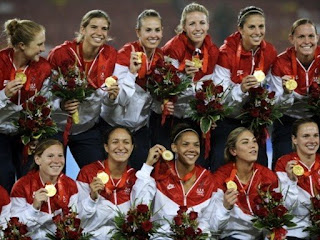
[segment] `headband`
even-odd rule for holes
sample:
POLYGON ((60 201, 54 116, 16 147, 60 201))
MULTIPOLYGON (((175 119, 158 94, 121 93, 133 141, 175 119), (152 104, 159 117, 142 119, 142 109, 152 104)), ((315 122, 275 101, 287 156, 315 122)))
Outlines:
POLYGON ((253 9, 251 10, 250 10, 245 13, 240 17, 239 16, 238 22, 238 26, 240 26, 241 21, 242 23, 243 18, 249 14, 253 13, 257 13, 263 16, 264 18, 264 14, 261 10, 257 9, 253 9))
POLYGON ((185 132, 190 131, 191 131, 197 134, 197 136, 199 136, 197 132, 198 131, 193 130, 195 129, 189 128, 185 128, 187 129, 184 129, 177 133, 173 140, 173 143, 176 141, 179 136, 180 135, 185 132))

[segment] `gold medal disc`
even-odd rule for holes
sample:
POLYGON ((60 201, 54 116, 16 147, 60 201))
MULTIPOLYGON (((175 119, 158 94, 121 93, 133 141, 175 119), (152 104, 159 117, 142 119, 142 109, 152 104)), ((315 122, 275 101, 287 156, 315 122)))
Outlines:
POLYGON ((293 173, 297 176, 302 176, 304 174, 304 170, 302 166, 298 164, 294 166, 293 167, 293 173))
POLYGON ((57 191, 54 185, 52 184, 48 184, 45 186, 45 190, 46 189, 48 193, 47 194, 48 197, 53 197, 55 195, 57 191))
POLYGON ((174 157, 172 152, 168 150, 165 150, 162 154, 162 158, 167 161, 169 161, 173 160, 173 156, 174 157))
POLYGON ((253 76, 258 80, 256 81, 261 82, 265 79, 265 75, 263 71, 259 70, 255 70, 253 74, 253 76))
POLYGON ((237 184, 233 181, 229 180, 231 181, 229 181, 226 183, 227 189, 232 189, 237 190, 237 184))
POLYGON ((101 180, 103 184, 106 184, 109 180, 109 176, 106 172, 102 171, 98 173, 97 172, 97 177, 101 180))
POLYGON ((17 72, 15 75, 15 79, 17 79, 21 80, 22 84, 25 84, 27 80, 27 77, 25 73, 21 72, 17 72))

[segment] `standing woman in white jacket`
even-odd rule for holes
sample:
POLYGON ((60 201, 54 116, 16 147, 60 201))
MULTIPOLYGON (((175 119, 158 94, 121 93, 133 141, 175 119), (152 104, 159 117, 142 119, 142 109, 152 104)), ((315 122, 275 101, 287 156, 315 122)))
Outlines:
POLYGON ((113 75, 117 77, 121 90, 118 100, 118 105, 112 106, 104 104, 102 108, 101 117, 104 121, 103 125, 107 128, 111 126, 120 125, 129 128, 133 133, 136 144, 135 149, 130 157, 129 164, 137 170, 139 170, 147 157, 150 146, 148 120, 149 120, 151 105, 153 100, 147 88, 148 82, 147 77, 152 74, 158 64, 163 62, 163 56, 162 52, 158 47, 162 39, 163 34, 162 20, 160 14, 156 11, 152 9, 148 9, 143 11, 137 18, 136 29, 138 40, 124 45, 118 52, 117 61, 113 75))

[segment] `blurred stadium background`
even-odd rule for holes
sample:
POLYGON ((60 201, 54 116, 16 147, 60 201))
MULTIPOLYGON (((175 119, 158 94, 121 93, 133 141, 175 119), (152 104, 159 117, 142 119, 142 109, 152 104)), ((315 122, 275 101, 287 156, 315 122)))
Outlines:
MULTIPOLYGON (((145 9, 151 8, 157 10, 163 18, 164 34, 162 45, 175 35, 174 30, 179 22, 181 12, 185 5, 194 1, 180 0, 121 0, 117 1, 111 0, 0 0, 0 20, 2 27, 6 20, 13 18, 30 19, 35 21, 45 26, 46 30, 46 50, 45 57, 51 49, 64 41, 73 39, 76 31, 78 31, 82 16, 88 11, 94 9, 100 9, 106 11, 109 15, 112 21, 109 35, 114 38, 109 44, 118 49, 126 43, 136 39, 135 30, 136 19, 139 13, 145 9)), ((237 16, 240 9, 246 6, 253 5, 260 7, 265 11, 266 17, 266 40, 274 44, 280 54, 289 44, 287 40, 292 23, 297 19, 302 18, 310 18, 317 26, 319 31, 320 17, 320 2, 311 0, 270 0, 266 1, 258 0, 200 0, 195 2, 205 5, 210 13, 210 33, 216 45, 220 46, 228 35, 236 30, 236 26, 237 16)), ((73 178, 75 178, 78 172, 78 168, 69 152, 67 158, 67 174, 73 178)), ((4 34, 0 35, 0 48, 6 47, 6 40, 4 34)), ((269 154, 271 154, 271 148, 269 147, 269 154)))

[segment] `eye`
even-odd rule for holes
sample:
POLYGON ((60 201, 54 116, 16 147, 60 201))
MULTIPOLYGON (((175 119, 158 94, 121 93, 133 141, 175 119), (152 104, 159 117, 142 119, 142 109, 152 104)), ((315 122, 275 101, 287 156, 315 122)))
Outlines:
POLYGON ((155 30, 156 32, 160 32, 161 30, 161 28, 156 28, 155 30))
POLYGON ((63 154, 59 154, 58 156, 59 158, 63 158, 65 156, 63 154))

